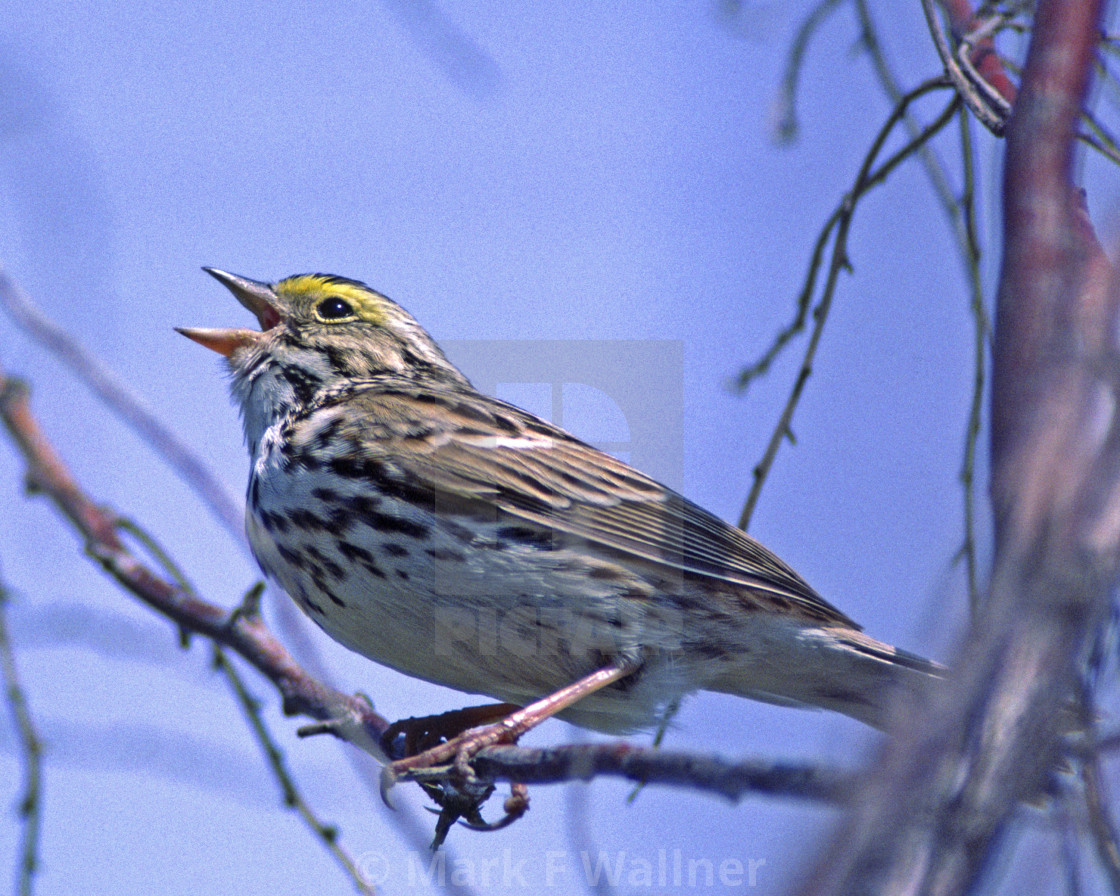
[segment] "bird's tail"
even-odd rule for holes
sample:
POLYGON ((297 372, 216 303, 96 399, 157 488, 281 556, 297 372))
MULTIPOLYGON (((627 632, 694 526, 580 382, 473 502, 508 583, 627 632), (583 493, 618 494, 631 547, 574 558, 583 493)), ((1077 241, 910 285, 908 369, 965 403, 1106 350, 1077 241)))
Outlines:
POLYGON ((834 710, 880 729, 887 727, 892 705, 903 694, 920 695, 945 678, 948 671, 944 666, 874 639, 855 629, 844 627, 792 627, 784 636, 774 640, 784 642, 758 645, 738 664, 707 685, 708 689, 784 705, 797 705, 834 710))

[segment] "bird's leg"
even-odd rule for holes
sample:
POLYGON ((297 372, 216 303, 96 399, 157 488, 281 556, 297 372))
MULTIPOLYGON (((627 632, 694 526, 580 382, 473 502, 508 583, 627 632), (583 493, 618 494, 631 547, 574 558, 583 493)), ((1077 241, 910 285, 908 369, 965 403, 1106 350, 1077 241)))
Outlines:
POLYGON ((611 664, 523 708, 516 710, 495 724, 469 730, 448 741, 417 754, 385 765, 382 775, 382 789, 383 797, 398 778, 411 779, 420 771, 449 764, 466 780, 473 776, 469 764, 471 758, 487 747, 502 743, 515 743, 523 734, 582 699, 636 672, 641 664, 639 659, 628 657, 622 657, 611 664))

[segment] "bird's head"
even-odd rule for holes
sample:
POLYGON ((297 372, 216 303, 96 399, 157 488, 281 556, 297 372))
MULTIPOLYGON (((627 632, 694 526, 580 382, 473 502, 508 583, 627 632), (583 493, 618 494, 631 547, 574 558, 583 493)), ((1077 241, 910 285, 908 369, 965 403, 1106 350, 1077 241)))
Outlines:
POLYGON ((325 274, 294 275, 271 285, 215 269, 203 268, 231 291, 238 301, 256 316, 260 328, 175 328, 182 334, 225 357, 232 376, 232 390, 245 419, 246 435, 252 446, 270 423, 307 405, 325 390, 343 387, 348 383, 386 374, 414 379, 432 377, 444 381, 467 382, 421 326, 404 308, 359 281, 325 274))

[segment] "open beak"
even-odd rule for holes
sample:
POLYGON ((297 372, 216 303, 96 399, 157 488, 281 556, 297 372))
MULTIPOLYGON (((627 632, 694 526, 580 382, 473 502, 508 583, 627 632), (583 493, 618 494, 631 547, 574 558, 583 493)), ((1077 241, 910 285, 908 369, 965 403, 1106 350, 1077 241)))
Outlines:
POLYGON ((226 357, 240 348, 248 346, 259 340, 262 333, 277 325, 282 320, 276 297, 270 285, 212 268, 202 268, 208 273, 228 288, 243 306, 254 313, 260 326, 260 331, 236 328, 227 329, 175 327, 176 331, 198 343, 226 357))

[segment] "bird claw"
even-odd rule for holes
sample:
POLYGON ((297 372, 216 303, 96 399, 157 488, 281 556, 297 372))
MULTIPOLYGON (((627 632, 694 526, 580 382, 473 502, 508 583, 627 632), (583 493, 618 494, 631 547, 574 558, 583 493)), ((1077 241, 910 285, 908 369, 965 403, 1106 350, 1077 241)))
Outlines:
POLYGON ((379 792, 384 805, 390 809, 395 811, 396 808, 390 799, 389 795, 397 780, 397 776, 393 771, 391 762, 383 766, 379 780, 379 792))
POLYGON ((506 804, 506 816, 494 825, 484 822, 477 810, 493 792, 494 784, 477 776, 470 761, 485 748, 500 744, 515 744, 524 733, 586 696, 636 672, 642 663, 638 657, 623 657, 523 708, 504 706, 479 707, 424 719, 415 719, 390 726, 382 737, 382 745, 388 752, 396 745, 401 734, 405 734, 405 749, 419 737, 435 737, 433 722, 457 720, 459 733, 413 755, 408 755, 387 765, 381 777, 381 796, 389 806, 388 792, 398 779, 416 780, 442 808, 433 847, 438 848, 454 822, 462 818, 484 830, 496 830, 509 824, 525 813, 528 804, 527 793, 523 787, 514 790, 506 804), (476 727, 482 718, 493 718, 507 708, 515 709, 497 723, 476 727))
POLYGON ((460 736, 414 755, 388 763, 382 769, 379 785, 382 800, 390 808, 394 808, 388 794, 398 781, 415 781, 430 793, 441 785, 449 785, 462 789, 464 785, 474 784, 480 780, 470 765, 470 760, 480 749, 490 744, 486 742, 472 748, 468 735, 460 736))
POLYGON ((497 724, 470 730, 417 754, 389 763, 383 767, 380 779, 380 792, 382 799, 389 808, 395 808, 390 800, 390 792, 398 781, 416 781, 440 808, 432 848, 438 849, 456 822, 475 831, 495 831, 503 829, 524 815, 528 807, 528 794, 525 785, 517 783, 511 784, 511 793, 505 802, 503 816, 495 822, 487 822, 481 815, 480 808, 494 792, 494 784, 478 776, 471 765, 471 760, 483 749, 502 742, 516 742, 517 734, 501 724, 497 724))
POLYGON ((503 804, 504 814, 498 821, 488 822, 481 816, 481 805, 493 794, 494 786, 487 783, 478 793, 426 786, 426 790, 441 806, 431 848, 435 850, 443 843, 453 824, 457 823, 471 830, 482 832, 491 832, 503 829, 522 817, 528 809, 529 802, 527 789, 524 784, 517 783, 511 784, 511 794, 503 804))
POLYGON ((528 790, 525 784, 516 781, 511 786, 511 792, 503 804, 504 816, 493 822, 485 822, 477 808, 472 817, 465 816, 459 823, 471 830, 482 832, 491 832, 501 830, 521 818, 529 808, 529 801, 528 790))

